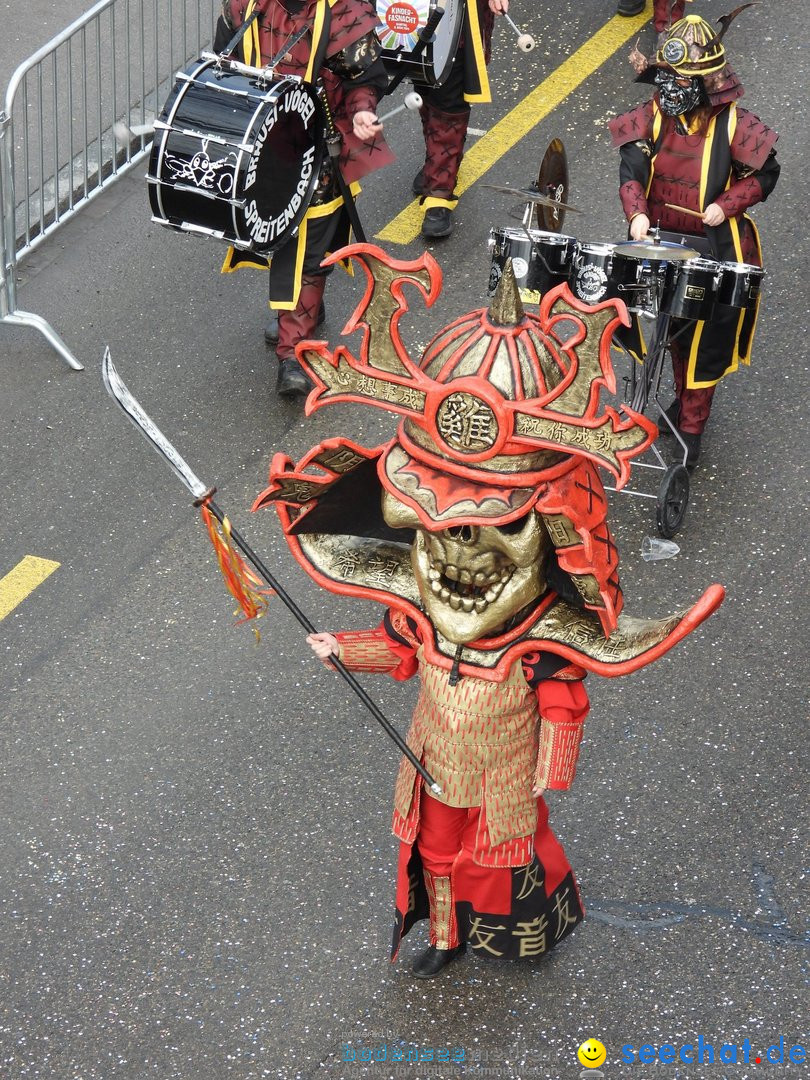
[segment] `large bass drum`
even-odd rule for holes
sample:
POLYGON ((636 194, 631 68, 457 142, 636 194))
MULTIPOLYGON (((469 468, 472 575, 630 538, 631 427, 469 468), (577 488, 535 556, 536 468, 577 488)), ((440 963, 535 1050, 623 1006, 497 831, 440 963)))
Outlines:
POLYGON ((405 66, 407 78, 431 85, 440 85, 448 76, 456 54, 464 20, 465 0, 444 0, 444 13, 437 26, 433 39, 415 59, 409 56, 419 40, 418 34, 438 7, 437 0, 376 0, 376 11, 380 24, 375 30, 383 48, 383 60, 388 71, 393 74, 405 66))
POLYGON ((153 220, 176 230, 207 235, 232 244, 237 248, 267 256, 285 243, 307 210, 319 173, 323 144, 323 118, 321 106, 313 90, 298 78, 267 78, 267 72, 205 54, 177 75, 176 82, 157 123, 147 179, 153 220))

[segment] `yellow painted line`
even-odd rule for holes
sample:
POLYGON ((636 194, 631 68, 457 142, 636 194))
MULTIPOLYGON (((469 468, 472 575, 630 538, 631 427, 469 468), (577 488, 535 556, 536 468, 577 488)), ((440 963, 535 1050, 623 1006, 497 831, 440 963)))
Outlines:
POLYGON ((61 566, 59 562, 33 556, 25 556, 13 569, 0 580, 0 621, 4 618, 29 596, 32 592, 56 570, 61 566))
MULTIPOLYGON (((644 13, 634 17, 615 16, 530 93, 464 155, 455 191, 460 195, 485 174, 493 164, 521 140, 573 91, 644 26, 651 16, 644 13)), ((420 234, 423 214, 417 197, 376 235, 379 240, 401 244, 411 243, 420 234)))

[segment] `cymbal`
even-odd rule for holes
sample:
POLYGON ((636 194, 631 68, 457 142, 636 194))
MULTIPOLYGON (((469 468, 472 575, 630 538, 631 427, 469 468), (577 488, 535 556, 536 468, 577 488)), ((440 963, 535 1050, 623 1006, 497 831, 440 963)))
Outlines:
MULTIPOLYGON (((567 197, 569 184, 566 151, 560 138, 554 138, 548 145, 540 166, 538 178, 535 186, 538 192, 546 193, 557 205, 553 209, 538 203, 532 206, 532 219, 536 218, 540 227, 551 232, 561 232, 565 214, 560 205, 567 197)), ((529 221, 530 228, 534 220, 529 221)))
POLYGON ((557 208, 574 212, 583 212, 575 207, 555 200, 541 193, 534 189, 524 189, 501 186, 489 184, 484 184, 483 187, 505 194, 515 196, 524 201, 530 202, 553 208, 557 208))
POLYGON ((698 257, 699 252, 694 249, 675 243, 650 240, 640 240, 622 243, 615 246, 614 253, 633 258, 663 261, 685 261, 698 257))

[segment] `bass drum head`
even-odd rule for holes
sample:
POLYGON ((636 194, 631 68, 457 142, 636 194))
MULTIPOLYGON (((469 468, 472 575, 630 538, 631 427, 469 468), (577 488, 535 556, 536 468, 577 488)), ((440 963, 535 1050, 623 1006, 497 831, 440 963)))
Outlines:
POLYGON ((464 17, 465 0, 445 0, 444 13, 436 28, 433 42, 426 45, 422 52, 414 59, 409 57, 419 40, 419 31, 424 28, 430 16, 437 8, 437 0, 376 0, 376 12, 379 22, 376 32, 383 47, 383 61, 392 75, 405 63, 409 79, 439 86, 448 76, 456 54, 464 17))
POLYGON ((305 214, 318 178, 323 144, 323 117, 320 104, 308 85, 289 79, 259 82, 258 77, 197 60, 180 74, 162 112, 156 130, 148 174, 150 203, 155 220, 174 229, 208 235, 266 256, 284 244, 305 214))
POLYGON ((318 177, 323 143, 323 121, 320 103, 312 89, 304 83, 288 83, 284 81, 273 96, 272 107, 258 116, 251 135, 254 149, 248 160, 240 193, 245 204, 239 215, 239 232, 252 249, 263 254, 270 253, 286 242, 305 214, 318 177))

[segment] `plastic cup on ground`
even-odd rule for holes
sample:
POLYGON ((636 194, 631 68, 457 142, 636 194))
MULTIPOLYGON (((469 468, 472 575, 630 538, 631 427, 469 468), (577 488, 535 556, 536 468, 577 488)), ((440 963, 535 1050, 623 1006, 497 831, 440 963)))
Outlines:
POLYGON ((680 550, 679 546, 673 541, 656 537, 647 536, 642 540, 641 552, 642 558, 646 561, 656 561, 668 559, 677 555, 680 550))

